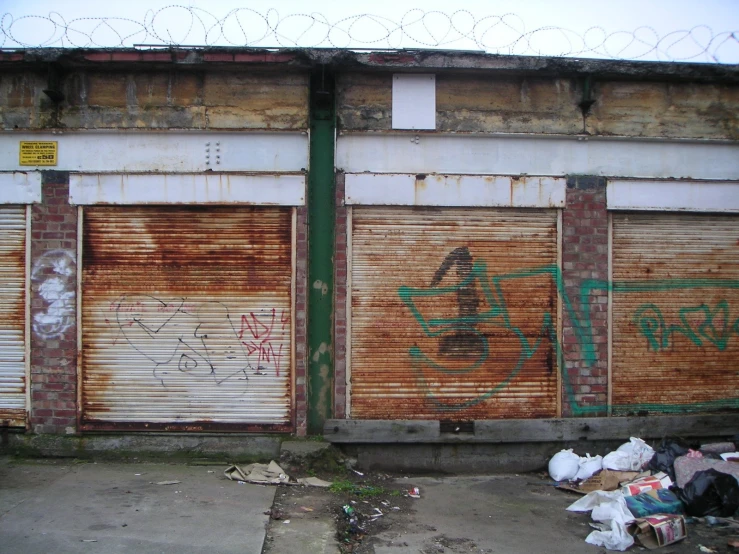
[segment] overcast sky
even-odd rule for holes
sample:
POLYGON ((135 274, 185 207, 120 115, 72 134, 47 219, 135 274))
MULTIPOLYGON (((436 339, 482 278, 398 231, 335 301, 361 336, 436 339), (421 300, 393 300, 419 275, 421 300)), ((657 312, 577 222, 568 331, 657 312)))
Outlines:
MULTIPOLYGON (((271 47, 294 45, 381 48, 434 46, 528 54, 562 55, 575 54, 599 44, 598 57, 615 57, 661 59, 689 58, 693 61, 715 61, 701 52, 707 50, 723 63, 739 63, 739 42, 730 36, 734 31, 739 39, 739 0, 457 0, 453 2, 438 0, 411 1, 395 0, 374 0, 368 3, 328 0, 301 1, 291 0, 193 0, 189 2, 162 2, 147 0, 96 1, 80 0, 0 0, 0 14, 5 14, 2 28, 22 44, 55 46, 70 46, 69 38, 77 42, 73 46, 96 46, 76 30, 91 34, 97 46, 120 46, 120 38, 98 20, 78 20, 71 24, 72 31, 67 38, 46 17, 69 23, 78 18, 126 18, 149 26, 160 38, 142 33, 130 37, 123 44, 166 42, 191 45, 244 45, 271 47), (566 30, 537 31, 524 42, 514 42, 521 36, 544 27, 553 27, 566 30), (205 30, 197 20, 193 23, 188 6, 204 20, 205 30), (373 14, 381 19, 347 19, 361 14, 373 14), (660 52, 648 52, 661 36, 660 52), (328 28, 324 21, 337 25, 325 41, 328 28), (268 17, 269 25, 259 16, 244 9, 248 8, 268 17), (395 25, 403 22, 407 32, 400 33, 395 25), (316 14, 312 17, 285 17, 293 14, 316 14), (238 7, 243 9, 237 15, 226 16, 238 7), (427 13, 423 19, 418 11, 407 13, 415 8, 427 13), (278 35, 271 31, 279 20, 278 35), (389 37, 386 28, 395 30, 389 37), (30 15, 43 17, 21 19, 30 15)), ((142 30, 137 24, 110 20, 110 25, 123 36, 142 30)), ((3 47, 14 47, 18 44, 5 35, 3 47)))

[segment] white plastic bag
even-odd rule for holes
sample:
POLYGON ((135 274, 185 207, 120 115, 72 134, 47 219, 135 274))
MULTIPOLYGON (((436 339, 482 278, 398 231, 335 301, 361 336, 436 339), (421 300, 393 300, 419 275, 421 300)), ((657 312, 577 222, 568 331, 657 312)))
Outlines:
POLYGON ((581 512, 592 510, 591 516, 594 521, 603 523, 598 530, 591 532, 586 539, 587 543, 613 550, 624 551, 633 545, 634 541, 627 531, 626 525, 635 519, 627 507, 623 493, 619 491, 593 491, 569 506, 566 510, 581 512))
POLYGON ((603 458, 599 455, 592 457, 587 453, 586 456, 579 459, 579 468, 575 478, 577 480, 583 480, 588 478, 603 468, 602 462, 603 458))
POLYGON ((623 471, 641 471, 646 464, 650 461, 654 454, 654 450, 642 440, 638 438, 631 437, 630 442, 622 444, 617 450, 606 455, 602 461, 602 468, 623 471))
POLYGON ((625 551, 635 543, 633 537, 629 534, 626 526, 614 520, 609 522, 597 524, 599 530, 592 531, 586 538, 584 542, 598 546, 602 546, 609 550, 625 551))
POLYGON ((549 462, 548 469, 550 476, 556 481, 572 480, 578 472, 580 457, 576 454, 574 454, 572 449, 560 451, 551 458, 549 462))
POLYGON ((616 520, 625 525, 635 519, 627 507, 624 495, 620 490, 612 491, 605 491, 597 490, 589 493, 571 504, 567 509, 568 511, 583 512, 592 511, 591 516, 593 520, 598 521, 616 520))

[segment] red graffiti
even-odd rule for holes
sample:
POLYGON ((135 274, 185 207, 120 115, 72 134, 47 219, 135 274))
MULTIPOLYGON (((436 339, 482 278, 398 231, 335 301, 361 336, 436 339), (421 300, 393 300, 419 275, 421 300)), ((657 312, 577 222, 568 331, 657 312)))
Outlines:
POLYGON ((248 355, 257 354, 257 368, 261 368, 261 362, 274 363, 276 370, 276 375, 280 377, 280 369, 283 353, 283 344, 280 342, 276 349, 272 342, 281 339, 281 335, 289 322, 289 313, 286 317, 285 310, 281 311, 279 322, 277 318, 276 309, 273 308, 269 319, 265 323, 264 318, 260 319, 252 312, 248 315, 241 315, 241 327, 238 337, 246 348, 248 355), (276 333, 275 326, 279 323, 282 328, 276 333), (246 340, 243 339, 246 333, 246 340))

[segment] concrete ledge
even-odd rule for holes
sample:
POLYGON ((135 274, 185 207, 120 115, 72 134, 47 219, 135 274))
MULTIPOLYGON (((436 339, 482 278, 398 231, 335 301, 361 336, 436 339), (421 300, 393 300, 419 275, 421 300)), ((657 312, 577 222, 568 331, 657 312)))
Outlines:
POLYGON ((324 440, 334 443, 444 443, 448 444, 471 443, 516 443, 597 440, 625 440, 632 436, 657 439, 670 435, 678 435, 684 437, 733 437, 739 428, 739 413, 716 415, 657 416, 635 417, 573 418, 536 420, 482 420, 456 425, 437 421, 395 420, 327 420, 324 427, 324 440))
POLYGON ((200 458, 243 462, 248 461, 267 461, 278 458, 283 437, 228 434, 121 434, 73 436, 23 434, 7 435, 7 443, 0 448, 1 453, 25 456, 44 457, 110 458, 118 460, 136 457, 140 459, 176 459, 183 460, 200 458))
POLYGON ((497 473, 524 473, 545 469, 552 455, 564 448, 573 448, 575 452, 581 455, 588 453, 592 455, 603 454, 614 450, 625 441, 577 441, 564 443, 448 444, 359 444, 343 447, 346 453, 358 459, 358 468, 363 471, 386 471, 416 473, 479 474, 497 473))

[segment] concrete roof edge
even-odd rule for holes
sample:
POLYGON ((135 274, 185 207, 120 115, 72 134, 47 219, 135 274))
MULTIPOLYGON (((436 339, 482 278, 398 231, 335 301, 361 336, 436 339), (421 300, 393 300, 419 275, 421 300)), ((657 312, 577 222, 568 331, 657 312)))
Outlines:
POLYGON ((152 47, 124 48, 69 49, 65 48, 5 49, 0 52, 0 65, 6 67, 52 63, 67 67, 99 67, 105 63, 109 68, 171 66, 235 68, 244 65, 307 69, 324 66, 335 71, 364 69, 372 71, 458 73, 489 72, 546 76, 569 75, 588 75, 595 77, 647 80, 678 80, 739 82, 739 64, 640 61, 540 56, 512 56, 473 51, 410 49, 386 50, 362 50, 310 48, 181 47, 180 47, 152 47))

